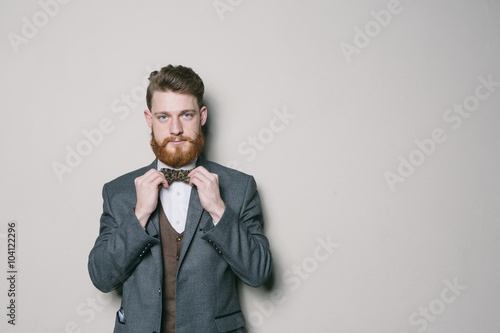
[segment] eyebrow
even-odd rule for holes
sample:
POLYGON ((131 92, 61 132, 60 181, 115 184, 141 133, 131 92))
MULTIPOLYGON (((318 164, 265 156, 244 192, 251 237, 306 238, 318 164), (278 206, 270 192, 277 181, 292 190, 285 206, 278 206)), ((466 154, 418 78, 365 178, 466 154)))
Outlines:
MULTIPOLYGON (((167 111, 156 111, 158 112, 153 112, 154 115, 171 115, 171 112, 167 111)), ((193 112, 198 112, 194 109, 187 109, 179 111, 179 115, 182 115, 186 113, 193 112)))

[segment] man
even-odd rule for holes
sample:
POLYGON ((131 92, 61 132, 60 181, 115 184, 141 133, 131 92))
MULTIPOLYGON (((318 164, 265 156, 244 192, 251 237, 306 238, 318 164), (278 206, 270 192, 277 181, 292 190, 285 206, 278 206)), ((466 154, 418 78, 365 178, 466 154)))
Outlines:
POLYGON ((122 176, 104 185, 103 192, 103 211, 100 223, 100 233, 90 254, 88 268, 93 284, 102 291, 122 290, 122 304, 116 316, 114 332, 126 333, 163 332, 189 333, 244 332, 245 320, 240 307, 236 285, 238 279, 253 287, 263 284, 270 276, 272 260, 268 242, 262 231, 262 216, 259 198, 253 177, 206 160, 200 154, 205 143, 201 127, 206 123, 208 111, 203 104, 204 84, 191 68, 170 65, 151 73, 146 99, 148 108, 144 113, 148 125, 151 129, 151 146, 157 158, 152 164, 122 176))

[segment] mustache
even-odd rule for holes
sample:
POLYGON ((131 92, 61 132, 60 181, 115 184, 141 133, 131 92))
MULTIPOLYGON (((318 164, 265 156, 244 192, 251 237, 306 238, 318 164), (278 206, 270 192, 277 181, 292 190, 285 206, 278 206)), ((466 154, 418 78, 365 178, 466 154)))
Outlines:
POLYGON ((198 133, 195 139, 181 135, 179 136, 173 136, 165 138, 159 145, 161 147, 165 147, 169 142, 174 141, 186 141, 190 143, 191 143, 195 142, 198 137, 198 133))

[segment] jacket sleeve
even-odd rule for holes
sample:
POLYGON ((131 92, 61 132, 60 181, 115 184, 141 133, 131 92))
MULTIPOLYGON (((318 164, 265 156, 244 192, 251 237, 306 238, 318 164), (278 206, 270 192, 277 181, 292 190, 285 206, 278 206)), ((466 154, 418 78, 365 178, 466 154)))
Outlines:
POLYGON ((121 212, 113 211, 106 184, 103 189, 103 211, 100 221, 100 232, 95 244, 90 253, 89 257, 88 268, 91 280, 96 287, 103 292, 108 292, 120 287, 133 271, 144 256, 154 244, 159 243, 159 240, 147 234, 146 230, 141 226, 134 213, 134 207, 123 204, 115 208, 121 212))
POLYGON ((245 194, 239 211, 227 206, 222 216, 217 225, 203 235, 202 238, 210 243, 226 261, 236 275, 244 282, 253 287, 257 287, 261 285, 268 279, 271 274, 272 266, 272 258, 268 240, 263 233, 263 223, 261 206, 256 184, 254 178, 250 176, 246 185, 245 194))

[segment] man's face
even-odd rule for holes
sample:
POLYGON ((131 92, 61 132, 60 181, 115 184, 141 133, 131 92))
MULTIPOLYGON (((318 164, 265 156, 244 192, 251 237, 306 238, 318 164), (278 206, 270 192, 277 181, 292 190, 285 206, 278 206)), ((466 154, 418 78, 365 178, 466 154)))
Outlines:
POLYGON ((152 136, 151 145, 154 152, 158 159, 171 167, 178 168, 195 159, 201 152, 204 142, 203 134, 200 127, 206 123, 207 111, 206 107, 199 108, 196 98, 192 95, 184 94, 168 91, 166 92, 154 91, 151 102, 151 109, 144 112, 148 125, 152 131, 152 136))

